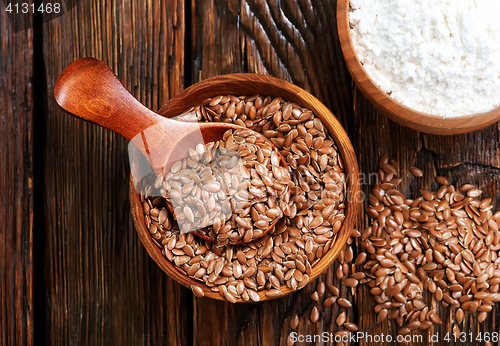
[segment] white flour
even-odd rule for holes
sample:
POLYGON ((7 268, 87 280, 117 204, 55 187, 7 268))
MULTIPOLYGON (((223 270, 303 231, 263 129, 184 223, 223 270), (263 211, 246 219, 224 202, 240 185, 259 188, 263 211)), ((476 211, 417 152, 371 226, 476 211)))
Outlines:
POLYGON ((353 10, 350 14, 351 33, 357 54, 365 69, 370 76, 382 89, 399 102, 415 110, 432 114, 450 117, 488 111, 500 104, 500 0, 350 0, 353 10))

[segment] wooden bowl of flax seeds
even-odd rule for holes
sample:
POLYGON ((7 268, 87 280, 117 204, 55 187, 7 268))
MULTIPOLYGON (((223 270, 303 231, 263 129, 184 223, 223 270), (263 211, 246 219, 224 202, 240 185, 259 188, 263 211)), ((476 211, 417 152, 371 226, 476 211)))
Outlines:
POLYGON ((252 74, 231 74, 208 79, 191 86, 169 101, 158 113, 170 118, 190 111, 187 121, 220 121, 233 122, 263 134, 271 140, 288 162, 292 181, 289 185, 291 196, 288 211, 269 233, 248 243, 233 245, 225 243, 220 246, 191 232, 181 234, 161 195, 150 196, 156 177, 143 180, 137 190, 131 177, 130 184, 130 197, 134 223, 141 240, 153 260, 169 275, 183 285, 191 289, 196 296, 236 302, 254 302, 274 299, 300 289, 327 269, 339 254, 350 236, 361 200, 358 179, 359 171, 353 147, 345 131, 337 119, 322 103, 309 93, 288 82, 268 76, 252 74))

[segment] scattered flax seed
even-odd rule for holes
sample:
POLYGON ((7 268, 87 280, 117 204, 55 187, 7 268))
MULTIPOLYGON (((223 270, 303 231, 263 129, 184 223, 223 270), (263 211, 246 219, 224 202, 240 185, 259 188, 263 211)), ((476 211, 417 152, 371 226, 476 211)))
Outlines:
POLYGON ((464 315, 464 311, 460 308, 458 308, 455 314, 456 322, 460 324, 462 322, 464 315))
POLYGON ((343 279, 342 282, 345 286, 352 287, 354 287, 358 285, 358 280, 351 278, 345 278, 347 279, 343 279))
POLYGON ((319 314, 320 315, 317 307, 315 306, 314 306, 311 311, 310 318, 311 322, 315 323, 318 322, 319 318, 319 314))
MULTIPOLYGON (((398 165, 385 155, 381 160, 377 183, 368 199, 369 204, 366 210, 371 219, 371 224, 361 234, 361 246, 367 256, 358 255, 355 263, 360 265, 364 262, 364 274, 376 303, 377 322, 382 323, 388 319, 393 319, 400 326, 398 334, 403 335, 414 329, 426 330, 434 324, 443 324, 436 309, 431 309, 423 298, 423 290, 427 290, 439 304, 453 308, 456 323, 461 323, 467 314, 478 312, 476 320, 480 323, 485 320, 494 303, 500 301, 499 287, 500 281, 500 213, 492 213, 491 198, 478 199, 483 192, 469 183, 456 188, 443 176, 436 177, 436 181, 442 185, 436 193, 422 188, 421 194, 413 199, 405 197, 397 188, 400 181, 397 177, 398 165), (395 184, 386 184, 389 178, 395 184)), ((410 171, 416 176, 422 176, 423 171, 411 166, 410 171)), ((459 324, 454 324, 452 332, 457 337, 460 333, 459 324)))
POLYGON ((435 181, 442 185, 449 185, 449 183, 448 179, 442 176, 436 176, 435 180, 437 180, 435 181))
POLYGON ((299 324, 299 318, 297 314, 294 314, 294 315, 291 320, 290 325, 291 328, 293 329, 297 329, 297 328, 299 324))
POLYGON ((204 292, 200 286, 195 285, 191 285, 191 289, 194 294, 198 297, 201 298, 205 296, 204 292))
POLYGON ((316 301, 320 300, 319 299, 319 296, 317 291, 315 291, 315 293, 314 291, 312 295, 311 293, 311 300, 316 301))
POLYGON ((410 171, 414 176, 418 177, 422 177, 423 175, 423 171, 420 169, 416 167, 410 167, 410 171))
POLYGON ((346 316, 345 312, 341 312, 343 313, 339 314, 336 320, 336 324, 339 326, 342 326, 346 320, 346 316))
MULTIPOLYGON (((345 286, 349 290, 342 290, 342 296, 339 288, 320 279, 316 285, 316 289, 311 296, 311 300, 315 303, 321 303, 313 306, 310 315, 311 322, 316 323, 321 314, 331 313, 334 321, 339 329, 334 334, 340 336, 347 335, 358 330, 358 326, 356 324, 349 322, 350 309, 352 309, 352 303, 348 298, 352 299, 356 296, 357 284, 360 280, 365 280, 365 274, 361 271, 357 271, 356 264, 354 264, 354 252, 353 247, 355 238, 361 237, 361 233, 357 231, 351 233, 352 237, 348 239, 346 246, 340 252, 333 265, 334 271, 340 271, 342 280, 336 284, 345 286)), ((363 260, 360 265, 364 263, 364 257, 358 257, 363 260)), ((291 325, 292 329, 295 325, 291 325)))
POLYGON ((337 301, 337 297, 335 296, 331 296, 327 298, 326 298, 323 303, 324 306, 327 307, 332 305, 337 301))
POLYGON ((339 296, 339 290, 336 286, 330 285, 328 285, 328 289, 333 296, 339 296))
POLYGON ((344 298, 339 298, 337 301, 337 302, 340 306, 344 308, 348 308, 352 307, 352 305, 350 301, 344 298))
POLYGON ((325 291, 325 287, 326 287, 323 281, 319 281, 321 282, 318 282, 317 287, 317 292, 319 297, 322 297, 324 295, 325 291))

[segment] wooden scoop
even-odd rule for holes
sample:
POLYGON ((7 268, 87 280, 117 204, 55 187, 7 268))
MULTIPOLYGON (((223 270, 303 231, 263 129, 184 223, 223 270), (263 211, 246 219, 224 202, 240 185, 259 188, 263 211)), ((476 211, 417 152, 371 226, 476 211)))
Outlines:
MULTIPOLYGON (((54 95, 57 102, 64 110, 79 118, 104 127, 119 134, 131 142, 143 153, 157 177, 160 173, 166 174, 174 163, 187 157, 189 148, 194 148, 199 142, 203 144, 220 140, 226 131, 244 129, 240 126, 228 123, 206 122, 188 122, 178 121, 166 118, 152 111, 143 105, 127 90, 108 66, 98 59, 88 57, 77 60, 71 64, 62 72, 57 81, 54 90, 54 95)), ((289 168, 284 159, 280 154, 280 165, 289 168)), ((267 234, 276 224, 277 220, 262 234, 267 234)), ((196 233, 206 239, 215 241, 209 237, 196 233)), ((173 211, 172 205, 168 204, 169 209, 173 211)), ((269 145, 273 147, 272 142, 268 141, 269 145)))
POLYGON ((172 164, 186 157, 189 148, 193 148, 199 143, 206 143, 220 140, 225 132, 230 129, 243 129, 239 126, 227 123, 195 122, 185 122, 168 119, 152 111, 139 102, 123 85, 109 67, 101 61, 94 58, 87 57, 75 61, 62 72, 57 81, 54 90, 54 95, 57 102, 64 110, 79 118, 104 127, 119 134, 134 144, 146 157, 156 175, 167 172, 172 164))

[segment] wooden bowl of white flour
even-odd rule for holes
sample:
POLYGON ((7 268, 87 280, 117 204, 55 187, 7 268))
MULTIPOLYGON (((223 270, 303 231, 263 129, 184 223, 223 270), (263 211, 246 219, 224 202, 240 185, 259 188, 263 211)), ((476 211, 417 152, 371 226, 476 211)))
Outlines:
POLYGON ((473 6, 473 0, 461 0, 457 2, 424 0, 404 4, 391 0, 338 0, 337 5, 337 23, 340 42, 347 66, 357 86, 368 100, 381 112, 394 121, 419 131, 437 134, 454 134, 470 132, 486 127, 500 119, 500 22, 491 19, 500 9, 500 4, 485 2, 488 7, 473 6))

